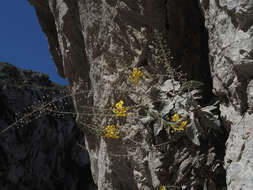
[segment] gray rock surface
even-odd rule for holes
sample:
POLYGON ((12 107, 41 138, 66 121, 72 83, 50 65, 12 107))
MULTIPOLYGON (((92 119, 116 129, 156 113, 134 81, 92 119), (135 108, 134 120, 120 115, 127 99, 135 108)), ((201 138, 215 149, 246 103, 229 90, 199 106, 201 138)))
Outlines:
POLYGON ((83 136, 81 130, 78 128, 72 115, 62 115, 54 111, 68 111, 73 112, 73 104, 67 93, 66 88, 55 84, 50 81, 47 75, 27 70, 19 69, 8 63, 0 63, 0 190, 10 190, 14 189, 27 190, 33 189, 42 190, 54 190, 58 189, 67 190, 71 190, 88 189, 92 184, 88 154, 77 144, 83 144, 83 136), (48 103, 53 101, 55 103, 48 103), (53 112, 48 109, 54 110, 53 112))
MULTIPOLYGON (((165 69, 157 65, 154 54, 155 30, 163 31, 165 40, 172 52, 174 59, 172 67, 181 66, 181 71, 187 75, 187 79, 194 79, 204 83, 202 106, 207 105, 215 98, 212 92, 212 81, 208 57, 208 34, 204 26, 204 18, 201 14, 198 2, 193 0, 173 0, 169 1, 157 0, 142 0, 138 1, 128 0, 75 0, 71 1, 63 0, 30 0, 36 11, 40 23, 49 40, 50 50, 54 59, 60 75, 67 78, 72 91, 78 116, 78 122, 85 132, 86 144, 91 160, 92 175, 99 190, 133 190, 137 189, 146 190, 158 188, 163 185, 176 189, 222 189, 226 187, 225 180, 225 171, 223 167, 223 161, 225 150, 226 133, 223 126, 219 126, 222 132, 218 134, 209 134, 210 131, 204 120, 199 121, 202 133, 197 135, 199 146, 195 145, 184 135, 174 135, 169 148, 157 144, 169 142, 164 131, 158 137, 154 137, 150 131, 158 124, 156 120, 149 124, 135 116, 121 120, 120 139, 107 139, 97 136, 90 132, 91 125, 95 128, 99 126, 101 130, 113 120, 103 115, 103 109, 107 109, 114 103, 122 99, 128 107, 138 105, 133 114, 143 113, 141 107, 146 107, 158 113, 174 111, 169 103, 175 101, 167 95, 160 97, 161 102, 156 103, 154 98, 147 95, 152 92, 172 88, 164 77, 153 78, 157 74, 166 74, 165 69), (128 71, 136 67, 140 67, 146 77, 139 86, 134 86, 127 80, 129 76, 128 71), (88 117, 86 113, 93 113, 93 117, 88 117), (93 110, 85 107, 93 106, 93 110)), ((179 105, 175 104, 175 108, 179 109, 179 105)), ((196 120, 200 119, 195 113, 196 120)))
POLYGON ((252 79, 253 75, 252 52, 252 29, 253 19, 252 15, 253 5, 253 0, 204 0, 199 2, 206 21, 206 26, 209 32, 209 47, 210 51, 209 58, 213 81, 214 93, 219 96, 221 103, 220 109, 222 118, 228 130, 230 130, 229 137, 226 144, 225 166, 227 173, 226 181, 228 189, 235 190, 249 190, 253 188, 252 157, 253 153, 252 125, 253 121, 252 114, 252 79))
MULTIPOLYGON (((252 158, 252 140, 252 79, 253 75, 252 54, 252 27, 253 21, 252 12, 253 0, 202 0, 198 1, 190 0, 142 0, 138 1, 128 0, 75 0, 71 1, 63 0, 53 0, 41 1, 29 0, 34 6, 41 25, 49 40, 50 49, 58 69, 59 74, 67 78, 73 93, 76 109, 79 114, 78 121, 86 132, 86 138, 87 146, 91 159, 93 177, 99 189, 153 189, 162 185, 173 186, 183 189, 221 189, 225 188, 233 190, 242 189, 249 190, 253 187, 252 158), (181 71, 187 75, 187 79, 194 79, 204 83, 201 106, 209 105, 218 98, 220 102, 218 116, 221 120, 220 129, 222 131, 219 135, 210 133, 209 125, 204 124, 207 121, 194 112, 193 116, 197 118, 201 127, 197 129, 195 141, 196 145, 183 136, 174 141, 166 151, 158 149, 156 145, 165 142, 166 138, 162 136, 152 137, 151 149, 144 149, 145 145, 150 144, 149 129, 153 129, 158 124, 154 120, 151 126, 135 117, 128 117, 123 123, 121 130, 121 138, 111 140, 98 137, 89 133, 88 124, 102 127, 108 124, 108 119, 101 114, 101 109, 110 107, 112 102, 116 102, 123 98, 127 106, 142 105, 160 113, 172 111, 170 104, 156 104, 154 98, 145 96, 151 92, 162 90, 170 91, 169 81, 162 77, 156 80, 152 77, 156 74, 166 74, 165 70, 157 65, 154 56, 154 30, 163 31, 166 43, 174 58, 173 67, 181 66, 181 71), (134 67, 139 67, 147 78, 138 87, 127 83, 128 74, 134 67), (82 112, 91 112, 90 108, 84 110, 82 106, 93 106, 97 108, 99 114, 93 117, 82 116, 82 112), (229 132, 228 140, 226 132, 229 132)), ((172 98, 164 95, 162 101, 174 102, 172 98)), ((179 109, 180 105, 174 104, 173 109, 179 109)), ((134 113, 142 112, 137 107, 134 113)))

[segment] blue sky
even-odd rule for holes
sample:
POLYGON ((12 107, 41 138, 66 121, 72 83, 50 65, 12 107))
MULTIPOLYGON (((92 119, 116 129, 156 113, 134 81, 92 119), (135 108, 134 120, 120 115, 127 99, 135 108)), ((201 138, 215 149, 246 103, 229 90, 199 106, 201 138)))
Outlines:
POLYGON ((48 74, 51 80, 57 83, 62 84, 67 84, 66 80, 61 78, 56 72, 56 68, 53 62, 49 53, 48 47, 48 43, 45 35, 42 31, 37 19, 34 9, 27 0, 1 0, 0 13, 0 21, 1 25, 0 32, 0 61, 4 62, 8 62, 16 66, 23 69, 28 69, 48 74))

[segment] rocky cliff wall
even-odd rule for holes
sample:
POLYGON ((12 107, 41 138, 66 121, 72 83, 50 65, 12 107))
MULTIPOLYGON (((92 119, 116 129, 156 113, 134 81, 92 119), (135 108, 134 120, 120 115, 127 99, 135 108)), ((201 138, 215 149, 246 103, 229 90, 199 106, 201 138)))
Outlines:
POLYGON ((251 155, 251 139, 250 129, 252 121, 251 72, 251 8, 252 2, 248 0, 204 0, 200 1, 192 0, 185 1, 181 0, 84 0, 53 0, 41 1, 29 0, 34 6, 41 25, 48 38, 51 52, 57 66, 59 74, 67 78, 72 90, 78 116, 78 123, 86 132, 86 145, 90 155, 93 177, 100 190, 111 189, 123 190, 121 189, 155 189, 163 186, 176 189, 251 189, 252 184, 251 155), (189 117, 188 124, 184 132, 171 134, 165 131, 168 127, 162 117, 167 115, 171 117, 175 113, 185 114, 189 117), (185 109, 188 98, 192 94, 181 90, 186 81, 194 80, 202 83, 201 97, 191 111, 185 109), (110 110, 111 104, 119 101, 124 100, 124 105, 135 108, 128 110, 132 116, 120 118, 111 118, 105 114, 105 110, 110 110), (120 125, 120 139, 111 139, 96 135, 90 132, 98 129, 102 130, 113 122, 120 125), (128 80, 135 68, 139 68, 144 76, 137 85, 128 80), (158 58, 165 52, 169 57, 158 58), (162 123, 163 127, 156 129, 162 123), (175 75, 179 73, 185 76, 175 75), (176 83, 180 83, 178 89, 176 83))
POLYGON ((42 190, 57 189, 74 190, 91 188, 92 184, 88 153, 77 144, 83 144, 83 136, 81 131, 76 125, 74 118, 70 115, 63 115, 58 112, 68 111, 73 112, 73 104, 67 93, 66 88, 57 85, 51 82, 47 75, 31 71, 18 69, 10 64, 6 63, 0 63, 0 159, 0 189, 5 190, 18 189, 22 190, 35 189, 42 190))
POLYGON ((209 46, 210 52, 209 56, 213 82, 213 89, 215 94, 220 98, 221 102, 220 106, 221 116, 226 126, 230 131, 229 138, 226 144, 225 168, 227 172, 226 180, 229 189, 237 190, 238 189, 253 189, 252 150, 253 137, 251 133, 253 120, 252 113, 252 79, 253 75, 252 54, 252 26, 253 22, 252 17, 253 1, 249 0, 233 0, 205 1, 201 2, 202 11, 206 21, 206 26, 209 32, 209 46))

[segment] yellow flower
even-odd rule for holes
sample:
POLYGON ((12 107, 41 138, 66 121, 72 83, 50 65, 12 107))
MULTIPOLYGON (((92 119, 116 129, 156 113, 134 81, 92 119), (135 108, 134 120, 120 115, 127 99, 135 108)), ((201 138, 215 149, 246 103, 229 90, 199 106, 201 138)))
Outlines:
POLYGON ((142 72, 137 68, 135 68, 133 72, 129 78, 129 81, 135 84, 138 84, 139 80, 139 78, 144 78, 144 76, 142 72))
POLYGON ((178 122, 179 118, 179 114, 174 114, 172 117, 172 121, 174 122, 178 122))
POLYGON ((106 132, 105 137, 108 138, 119 138, 119 131, 120 130, 116 129, 115 125, 108 125, 105 129, 106 132))
POLYGON ((166 190, 166 187, 164 186, 160 186, 160 190, 166 190))
POLYGON ((183 121, 180 125, 179 128, 184 128, 187 124, 188 122, 187 121, 183 121))
POLYGON ((115 107, 118 109, 122 108, 123 104, 124 104, 123 100, 120 100, 116 105, 115 103, 115 107))
POLYGON ((116 116, 121 117, 119 116, 124 116, 122 117, 127 116, 128 116, 128 113, 126 113, 128 109, 128 108, 123 106, 124 103, 123 100, 120 100, 119 102, 115 104, 115 108, 117 108, 112 110, 114 114, 115 112, 116 116))
POLYGON ((178 127, 179 115, 178 114, 174 114, 172 117, 172 121, 176 123, 177 124, 171 124, 171 128, 175 131, 183 131, 188 122, 186 121, 182 121, 180 125, 178 127))

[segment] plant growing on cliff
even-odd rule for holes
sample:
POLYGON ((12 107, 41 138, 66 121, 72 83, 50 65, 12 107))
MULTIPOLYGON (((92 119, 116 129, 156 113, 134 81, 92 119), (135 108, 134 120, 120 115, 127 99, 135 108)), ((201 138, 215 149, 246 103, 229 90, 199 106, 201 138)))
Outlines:
MULTIPOLYGON (((74 110, 72 104, 71 96, 67 90, 65 88, 64 90, 56 88, 53 86, 52 88, 48 88, 36 87, 37 88, 25 86, 27 87, 21 87, 26 89, 27 90, 31 90, 35 93, 38 94, 34 103, 26 107, 22 110, 20 112, 16 112, 15 115, 15 122, 0 131, 0 134, 7 132, 10 129, 14 127, 14 128, 18 128, 26 126, 31 123, 31 122, 40 118, 44 116, 52 116, 56 118, 61 119, 67 114, 64 113, 71 113, 71 115, 75 115, 74 110), (42 90, 46 95, 39 96, 39 93, 40 95, 42 90)), ((11 86, 14 88, 21 88, 18 86, 11 86)))
POLYGON ((119 132, 120 134, 119 129, 116 128, 115 125, 109 125, 105 128, 106 132, 105 137, 108 138, 119 138, 119 132))
POLYGON ((187 80, 186 75, 178 68, 173 68, 172 63, 173 59, 171 51, 168 47, 165 39, 163 36, 162 32, 155 31, 155 42, 156 46, 155 55, 157 72, 162 71, 162 73, 155 75, 163 85, 160 89, 156 87, 151 87, 150 95, 156 98, 163 97, 163 101, 159 101, 159 105, 163 105, 164 109, 159 111, 150 105, 147 116, 144 124, 152 123, 154 137, 158 136, 166 130, 168 137, 168 141, 154 146, 166 145, 175 141, 178 136, 178 138, 182 137, 182 131, 195 145, 200 145, 199 137, 200 133, 202 136, 211 131, 220 131, 220 124, 218 116, 213 112, 217 107, 215 102, 212 106, 201 107, 198 100, 202 99, 201 92, 203 85, 201 82, 192 80, 187 80), (176 131, 177 135, 174 134, 176 131), (204 126, 208 128, 203 128, 204 126))
MULTIPOLYGON (((129 107, 124 106, 125 101, 121 98, 113 107, 101 108, 93 106, 85 106, 89 111, 80 112, 79 115, 90 117, 91 116, 95 117, 97 121, 91 121, 91 123, 82 123, 83 126, 95 134, 100 137, 118 139, 120 136, 120 131, 119 124, 122 123, 122 118, 126 118, 130 116, 138 119, 146 125, 148 123, 152 126, 154 137, 155 138, 163 132, 166 132, 169 144, 175 137, 175 133, 180 135, 183 133, 196 144, 200 144, 198 138, 196 135, 200 129, 200 124, 196 122, 196 117, 201 118, 202 122, 216 129, 219 128, 219 118, 213 116, 213 113, 215 106, 212 106, 201 108, 198 103, 198 99, 200 99, 200 89, 203 84, 197 81, 188 81, 183 72, 173 66, 173 60, 172 52, 162 32, 156 31, 154 33, 154 39, 155 49, 153 54, 154 64, 153 66, 155 74, 145 75, 145 69, 137 66, 132 67, 131 71, 123 80, 130 82, 126 85, 132 85, 127 89, 109 89, 113 91, 128 94, 136 94, 143 99, 148 98, 152 100, 152 105, 142 105, 141 100, 138 105, 134 105, 131 107, 139 108, 140 112, 138 113, 129 107), (131 86, 134 86, 143 89, 141 93, 131 89, 131 86), (142 86, 151 86, 148 90, 143 88, 140 83, 146 84, 142 86), (163 88, 158 88, 152 84, 161 84, 163 88), (167 107, 163 110, 158 107, 167 107), (146 81, 151 81, 150 84, 146 81)), ((62 115, 69 114, 74 116, 77 114, 72 111, 67 112, 54 107, 57 101, 64 99, 65 97, 61 97, 57 99, 37 107, 31 115, 40 115, 36 113, 48 112, 62 115)), ((81 91, 73 94, 67 94, 66 97, 75 96, 79 94, 84 94, 88 92, 81 91)), ((15 125, 31 116, 28 112, 22 119, 17 121, 15 125)))
POLYGON ((134 70, 131 74, 128 79, 130 79, 128 80, 134 84, 138 84, 141 77, 143 80, 145 78, 143 73, 137 68, 134 68, 134 70))
POLYGON ((172 124, 170 121, 170 126, 167 130, 173 129, 171 130, 176 131, 184 131, 185 128, 188 122, 186 121, 188 120, 184 120, 180 121, 179 116, 179 114, 175 113, 172 117, 172 124))
POLYGON ((119 102, 115 104, 115 108, 112 109, 113 113, 115 113, 117 117, 124 117, 128 116, 128 113, 126 113, 128 109, 128 108, 123 106, 124 102, 125 101, 121 100, 119 102))

